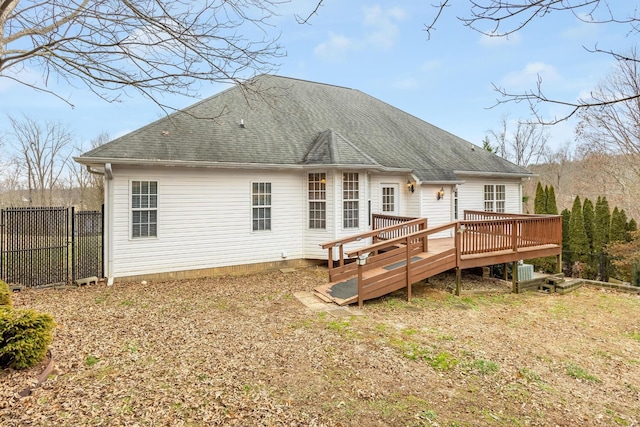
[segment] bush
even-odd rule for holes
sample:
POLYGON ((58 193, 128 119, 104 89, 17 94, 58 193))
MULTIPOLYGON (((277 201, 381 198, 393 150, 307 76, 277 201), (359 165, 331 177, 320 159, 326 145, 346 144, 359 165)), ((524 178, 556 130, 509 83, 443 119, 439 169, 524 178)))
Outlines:
POLYGON ((52 342, 52 333, 55 323, 51 315, 27 309, 14 309, 10 307, 0 307, 0 367, 22 369, 34 366, 45 358, 48 345, 52 342))
POLYGON ((0 307, 11 307, 12 305, 11 292, 9 287, 8 284, 1 280, 0 281, 0 307))

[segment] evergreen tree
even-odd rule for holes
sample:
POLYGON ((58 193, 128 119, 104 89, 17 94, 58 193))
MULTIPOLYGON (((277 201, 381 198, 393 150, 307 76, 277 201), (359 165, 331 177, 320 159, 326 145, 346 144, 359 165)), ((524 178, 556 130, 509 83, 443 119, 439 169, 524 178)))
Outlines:
POLYGON ((545 192, 539 180, 538 182, 534 201, 534 214, 544 214, 546 209, 546 197, 545 192))
POLYGON ((626 215, 623 210, 619 210, 616 205, 611 216, 610 233, 610 242, 617 242, 626 240, 626 215))
POLYGON ((586 197, 583 204, 583 215, 585 231, 586 233, 590 251, 592 251, 593 247, 594 232, 595 224, 595 216, 593 203, 586 197))
POLYGON ((572 209, 569 227, 569 243, 570 249, 573 253, 573 259, 583 261, 581 262, 586 262, 587 256, 589 252, 589 246, 584 224, 584 220, 581 201, 579 196, 576 196, 572 209))
POLYGON ((482 146, 484 150, 489 151, 487 152, 495 153, 495 147, 491 145, 490 141, 487 135, 485 137, 482 142, 483 146, 482 146))
POLYGON ((569 238, 569 229, 571 214, 569 210, 565 208, 561 213, 562 217, 562 246, 564 262, 570 265, 572 261, 569 255, 569 251, 571 251, 570 247, 569 238), (566 254, 563 253, 566 252, 566 254))
POLYGON ((549 214, 554 215, 558 215, 559 211, 558 210, 556 199, 554 187, 551 185, 549 188, 547 197, 546 202, 546 213, 549 214))
POLYGON ((609 243, 610 237, 610 231, 611 215, 606 197, 598 198, 595 210, 594 230, 593 241, 593 248, 594 252, 599 253, 603 252, 603 248, 609 243))
POLYGON ((638 227, 636 222, 635 219, 631 218, 627 224, 627 232, 630 233, 631 233, 638 230, 638 227))
POLYGON ((571 211, 565 208, 561 213, 562 217, 562 221, 563 245, 564 250, 569 250, 569 228, 571 215, 571 211))

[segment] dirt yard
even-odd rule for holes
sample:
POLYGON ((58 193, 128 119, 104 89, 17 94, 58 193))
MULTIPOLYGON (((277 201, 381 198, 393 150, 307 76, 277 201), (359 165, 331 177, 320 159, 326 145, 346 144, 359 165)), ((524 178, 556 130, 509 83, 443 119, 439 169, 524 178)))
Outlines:
MULTIPOLYGON (((26 371, 0 372, 0 426, 75 426, 79 425, 182 426, 238 425, 248 426, 640 426, 640 300, 638 296, 584 287, 568 295, 534 293, 455 297, 446 290, 453 286, 452 276, 438 276, 425 285, 414 286, 411 304, 402 292, 366 303, 362 310, 351 308, 349 312, 311 311, 293 293, 309 291, 327 279, 324 269, 163 283, 99 285, 57 290, 28 290, 13 294, 15 305, 52 313, 58 323, 51 348, 56 368, 45 383, 33 389, 30 396, 20 398, 18 393, 34 385, 42 366, 26 371)), ((489 288, 508 289, 508 285, 474 280, 465 282, 466 289, 489 288)))

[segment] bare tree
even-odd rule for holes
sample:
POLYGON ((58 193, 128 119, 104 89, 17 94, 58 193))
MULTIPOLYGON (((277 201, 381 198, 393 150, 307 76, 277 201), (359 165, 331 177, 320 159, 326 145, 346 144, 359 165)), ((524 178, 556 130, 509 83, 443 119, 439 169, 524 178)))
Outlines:
MULTIPOLYGON (((77 192, 78 198, 77 203, 81 210, 99 210, 104 200, 104 185, 103 176, 91 173, 85 166, 75 162, 69 162, 69 176, 67 180, 69 191, 73 193, 77 192)), ((89 142, 90 149, 96 148, 106 143, 110 140, 109 135, 105 132, 103 132, 89 142)), ((74 152, 79 155, 87 151, 87 147, 83 146, 78 146, 74 148, 74 152)))
POLYGON ((278 1, 252 0, 205 0, 197 2, 182 0, 1 0, 0 5, 0 78, 10 79, 37 90, 50 93, 71 104, 67 98, 48 85, 50 79, 56 76, 73 84, 82 83, 106 101, 116 101, 131 88, 136 90, 163 108, 172 108, 162 102, 161 96, 166 93, 195 95, 198 82, 241 82, 252 73, 270 71, 274 66, 271 61, 283 54, 276 38, 268 36, 268 22, 278 1), (23 71, 36 68, 42 72, 42 82, 35 82, 23 71))
POLYGON ((16 159, 25 180, 30 204, 51 206, 53 202, 53 191, 58 185, 62 174, 69 159, 68 147, 72 144, 72 133, 59 123, 50 123, 42 124, 25 116, 21 121, 9 115, 9 120, 13 131, 14 145, 16 152, 16 159))
MULTIPOLYGON (((637 35, 640 30, 640 23, 635 4, 626 2, 624 7, 617 3, 604 0, 544 0, 528 1, 506 0, 469 0, 468 15, 458 17, 462 24, 489 37, 507 37, 521 30, 534 21, 543 19, 550 14, 565 13, 568 17, 590 25, 607 24, 617 24, 626 26, 629 35, 637 35)), ((628 93, 605 99, 578 99, 577 101, 553 99, 546 96, 542 88, 542 80, 538 76, 538 82, 535 88, 522 93, 514 93, 494 84, 494 88, 501 97, 496 103, 513 102, 526 102, 539 123, 554 124, 567 119, 579 112, 594 107, 601 107, 640 98, 640 92, 628 93), (550 103, 567 107, 567 114, 545 120, 539 113, 538 108, 539 103, 550 103)), ((436 12, 431 23, 425 25, 425 30, 430 37, 438 21, 450 4, 452 0, 442 0, 435 6, 436 12)), ((637 62, 636 58, 630 58, 618 51, 602 49, 596 45, 588 51, 595 53, 609 55, 618 60, 630 60, 637 62)))
POLYGON ((538 163, 547 149, 548 135, 541 124, 521 121, 517 121, 515 125, 515 129, 510 130, 510 124, 508 116, 504 116, 501 121, 499 130, 489 130, 489 136, 493 141, 496 148, 496 154, 520 166, 526 167, 533 163, 538 163))
POLYGON ((569 166, 574 158, 571 141, 567 141, 556 149, 550 149, 543 151, 542 158, 545 164, 549 165, 549 174, 546 180, 541 180, 551 182, 555 188, 557 194, 563 191, 564 178, 571 172, 569 166))
MULTIPOLYGON (((610 104, 599 108, 591 108, 581 112, 577 132, 578 139, 581 143, 581 148, 586 152, 602 152, 617 156, 621 160, 640 178, 640 99, 636 98, 614 104, 610 104)), ((622 97, 628 97, 635 93, 640 93, 640 68, 638 52, 634 48, 628 56, 632 59, 618 61, 613 71, 596 89, 592 94, 593 98, 603 102, 622 97)))

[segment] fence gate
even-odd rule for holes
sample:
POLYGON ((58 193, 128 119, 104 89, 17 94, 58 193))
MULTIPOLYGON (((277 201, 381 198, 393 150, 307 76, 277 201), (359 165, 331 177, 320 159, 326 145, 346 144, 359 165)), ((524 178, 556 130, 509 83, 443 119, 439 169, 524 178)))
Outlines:
POLYGON ((73 208, 51 207, 9 208, 0 211, 0 279, 10 284, 32 287, 70 283, 79 278, 93 276, 102 277, 103 272, 102 263, 102 212, 75 212, 73 208))

